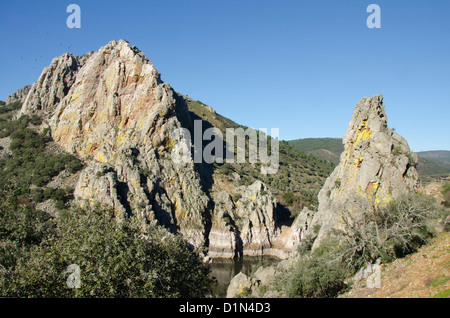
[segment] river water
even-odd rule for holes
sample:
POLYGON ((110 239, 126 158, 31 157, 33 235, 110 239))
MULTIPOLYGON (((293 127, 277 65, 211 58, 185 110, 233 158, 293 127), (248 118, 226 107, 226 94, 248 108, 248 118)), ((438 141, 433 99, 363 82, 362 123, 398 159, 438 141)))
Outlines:
POLYGON ((211 275, 218 281, 211 286, 216 297, 226 297, 227 289, 232 278, 239 273, 242 272, 248 276, 255 272, 261 265, 267 266, 268 265, 274 265, 281 260, 277 258, 271 257, 264 256, 266 257, 246 257, 235 259, 213 259, 211 266, 211 275))

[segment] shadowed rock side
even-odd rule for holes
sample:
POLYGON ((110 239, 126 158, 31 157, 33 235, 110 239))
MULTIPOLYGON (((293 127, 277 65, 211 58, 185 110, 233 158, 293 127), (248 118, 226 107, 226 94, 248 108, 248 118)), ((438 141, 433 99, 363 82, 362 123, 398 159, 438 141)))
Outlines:
POLYGON ((242 197, 234 202, 227 193, 212 181, 212 169, 205 164, 194 164, 192 154, 188 162, 177 163, 172 160, 171 153, 176 141, 171 138, 173 130, 182 127, 192 130, 193 120, 190 116, 186 103, 168 84, 162 82, 159 73, 150 61, 137 49, 124 40, 111 42, 97 51, 79 57, 66 53, 54 59, 50 66, 46 67, 37 82, 33 84, 19 114, 40 114, 51 131, 53 139, 68 152, 75 153, 85 160, 87 166, 81 173, 74 192, 75 200, 82 205, 104 205, 114 210, 118 217, 133 214, 167 228, 172 232, 182 234, 191 244, 200 249, 209 249, 211 257, 231 257, 243 255, 262 255, 270 251, 279 233, 276 223, 276 202, 272 195, 261 182, 239 188, 242 197))

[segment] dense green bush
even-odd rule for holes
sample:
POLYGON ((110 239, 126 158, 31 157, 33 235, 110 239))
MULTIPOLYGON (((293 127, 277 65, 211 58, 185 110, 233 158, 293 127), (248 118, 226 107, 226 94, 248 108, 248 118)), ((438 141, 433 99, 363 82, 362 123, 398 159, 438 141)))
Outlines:
POLYGON ((0 297, 204 297, 210 295, 210 283, 209 266, 201 262, 197 254, 189 250, 187 243, 180 237, 169 234, 163 228, 147 227, 135 219, 125 219, 119 222, 106 212, 75 210, 60 213, 57 219, 52 219, 48 214, 34 210, 31 205, 19 205, 8 202, 9 192, 0 207, 1 218, 0 229, 0 297), (68 265, 76 264, 80 269, 80 288, 71 288, 67 285, 68 273, 68 265))
POLYGON ((290 191, 284 193, 283 197, 287 205, 290 206, 295 202, 296 198, 294 194, 290 191))
POLYGON ((298 261, 287 271, 276 277, 275 283, 277 289, 282 291, 285 296, 291 298, 295 297, 306 298, 328 298, 335 297, 346 287, 345 280, 348 272, 344 264, 334 261, 326 255, 320 256, 312 253, 308 255, 305 255, 298 261))
POLYGON ((7 104, 5 102, 1 101, 0 104, 0 114, 4 114, 12 111, 20 109, 22 107, 22 103, 21 101, 17 101, 7 104))

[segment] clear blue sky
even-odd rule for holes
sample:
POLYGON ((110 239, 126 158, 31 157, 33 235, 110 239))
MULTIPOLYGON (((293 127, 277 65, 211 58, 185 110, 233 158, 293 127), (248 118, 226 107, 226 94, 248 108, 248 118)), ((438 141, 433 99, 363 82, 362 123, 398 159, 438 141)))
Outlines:
POLYGON ((255 0, 103 1, 45 1, 2 1, 0 6, 0 71, 0 100, 4 99, 18 88, 36 81, 42 70, 56 56, 68 51, 78 55, 97 49, 114 39, 126 39, 145 53, 162 74, 162 79, 178 91, 212 106, 221 114, 242 124, 256 128, 280 128, 280 138, 285 140, 310 137, 343 137, 355 105, 363 97, 383 93, 390 126, 407 139, 413 151, 440 149, 450 149, 450 0, 444 0, 371 0, 315 1, 255 0), (81 6, 81 29, 70 29, 66 27, 67 7, 71 2, 81 6), (368 29, 366 8, 371 2, 381 6, 381 29, 368 29))

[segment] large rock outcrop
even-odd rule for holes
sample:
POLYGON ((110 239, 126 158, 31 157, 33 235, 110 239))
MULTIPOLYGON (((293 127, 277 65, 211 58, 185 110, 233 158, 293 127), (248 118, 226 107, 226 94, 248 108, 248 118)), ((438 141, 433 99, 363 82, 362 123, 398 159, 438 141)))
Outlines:
POLYGON ((124 40, 111 42, 97 51, 79 57, 66 53, 56 58, 43 71, 37 82, 33 84, 19 114, 40 114, 50 129, 53 140, 68 152, 75 153, 85 160, 86 168, 81 172, 73 194, 80 204, 93 206, 100 204, 112 209, 118 217, 133 214, 167 228, 173 232, 182 234, 193 246, 210 249, 210 256, 231 257, 245 255, 262 255, 270 249, 277 234, 276 223, 276 200, 261 181, 235 190, 241 194, 240 200, 232 200, 229 193, 216 191, 219 187, 211 182, 211 172, 202 164, 194 163, 192 154, 182 162, 172 161, 171 152, 177 142, 172 133, 179 128, 186 128, 192 132, 193 122, 185 101, 166 83, 162 82, 160 74, 149 59, 140 51, 124 40))
MULTIPOLYGON (((392 200, 402 195, 416 191, 418 183, 418 174, 415 168, 418 161, 417 155, 411 152, 407 141, 387 126, 387 118, 382 95, 363 98, 356 106, 346 133, 343 139, 345 150, 341 155, 339 164, 328 178, 319 194, 319 206, 317 211, 303 209, 290 228, 286 231, 284 245, 295 245, 313 242, 313 248, 320 246, 321 242, 336 229, 345 230, 341 217, 345 213, 358 213, 361 202, 374 207, 387 204, 392 200)), ((233 297, 245 291, 257 297, 287 297, 272 287, 270 282, 276 274, 292 270, 292 266, 303 257, 300 253, 292 252, 289 257, 276 265, 257 272, 249 277, 241 273, 233 278, 227 292, 227 297, 233 297), (260 296, 261 286, 264 285, 265 294, 260 296)))
POLYGON ((316 245, 330 230, 339 228, 343 225, 340 220, 340 213, 357 213, 358 203, 361 199, 373 206, 384 205, 403 194, 415 191, 418 183, 418 174, 415 167, 419 161, 417 155, 411 151, 405 139, 388 127, 386 114, 382 95, 376 95, 371 97, 363 98, 356 106, 343 141, 345 149, 341 155, 339 164, 327 180, 319 193, 319 206, 310 225, 310 230, 320 228, 316 245))
POLYGON ((226 189, 226 186, 221 186, 219 182, 214 188, 218 190, 213 194, 214 205, 210 235, 209 256, 216 258, 230 258, 244 256, 256 256, 269 255, 284 258, 289 251, 286 249, 280 248, 277 244, 281 237, 281 230, 277 223, 277 202, 270 190, 261 181, 257 181, 249 186, 239 186, 231 191, 239 195, 233 198, 226 189))
POLYGON ((204 243, 206 215, 208 211, 209 198, 202 190, 201 181, 192 162, 176 163, 170 159, 170 150, 174 143, 170 136, 174 129, 189 125, 190 119, 187 110, 171 87, 161 81, 159 73, 150 61, 138 50, 129 46, 128 42, 122 40, 111 42, 94 53, 90 53, 80 59, 68 53, 54 59, 49 67, 45 68, 38 81, 34 84, 21 110, 24 114, 37 113, 46 115, 53 139, 67 151, 79 154, 88 164, 81 174, 74 195, 83 204, 100 203, 111 207, 119 217, 133 213, 185 235, 192 244, 200 246, 204 243))

